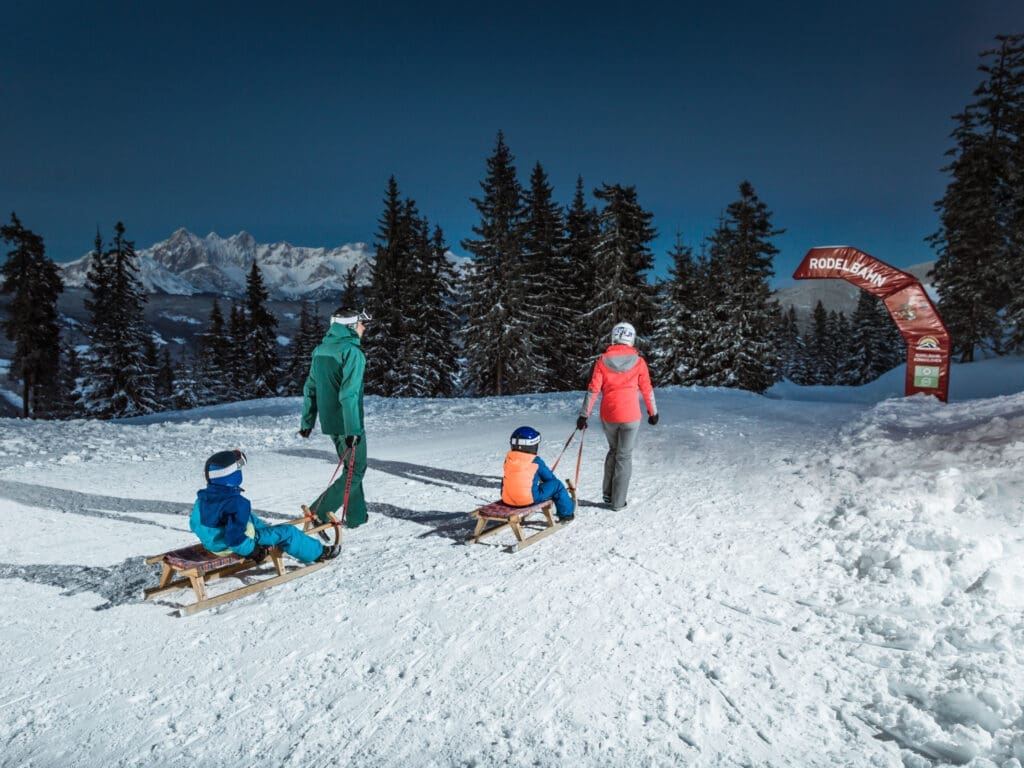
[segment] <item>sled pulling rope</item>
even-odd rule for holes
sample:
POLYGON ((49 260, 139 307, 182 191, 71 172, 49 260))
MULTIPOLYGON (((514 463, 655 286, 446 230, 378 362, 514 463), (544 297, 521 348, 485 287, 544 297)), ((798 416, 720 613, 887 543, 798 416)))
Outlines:
POLYGON ((354 467, 356 456, 356 449, 354 445, 347 448, 340 458, 328 483, 311 510, 306 505, 302 505, 305 523, 304 532, 309 533, 313 531, 314 527, 318 526, 320 538, 326 542, 330 539, 324 531, 323 525, 333 525, 335 532, 335 544, 341 544, 340 527, 345 521, 353 477, 354 467), (343 498, 341 519, 339 520, 332 514, 328 515, 329 519, 326 523, 318 517, 318 509, 322 500, 334 482, 339 471, 345 462, 347 457, 349 461, 347 471, 345 492, 343 498))
MULTIPOLYGON (((282 550, 276 546, 269 548, 268 554, 277 573, 274 577, 212 597, 206 597, 206 583, 220 578, 235 575, 261 565, 265 561, 230 553, 224 554, 210 553, 200 543, 146 558, 146 564, 162 563, 162 573, 158 586, 144 590, 144 599, 149 599, 157 595, 191 586, 196 598, 196 603, 179 608, 180 615, 185 616, 241 598, 302 576, 325 566, 328 562, 315 562, 287 571, 284 566, 282 550)), ((337 522, 332 515, 331 520, 307 531, 320 533, 332 528, 338 533, 337 522)), ((280 525, 308 524, 308 520, 304 517, 284 523, 280 525)), ((341 541, 339 534, 335 541, 341 541)))

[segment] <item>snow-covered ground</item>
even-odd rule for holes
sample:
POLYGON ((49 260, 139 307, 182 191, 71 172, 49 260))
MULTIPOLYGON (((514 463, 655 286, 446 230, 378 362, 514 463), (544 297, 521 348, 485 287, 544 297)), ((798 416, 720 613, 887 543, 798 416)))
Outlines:
MULTIPOLYGON (((269 518, 291 516, 321 489, 336 462, 325 437, 299 438, 297 399, 267 400, 152 417, 131 423, 0 421, 0 512, 7 535, 0 557, 0 766, 452 766, 658 766, 665 765, 922 766, 946 764, 1019 768, 1024 757, 1024 363, 1017 358, 954 367, 951 404, 900 398, 902 369, 857 390, 776 386, 766 398, 732 390, 660 389, 661 424, 642 428, 628 510, 616 514, 598 505, 604 440, 598 428, 586 433, 578 522, 519 553, 508 554, 509 533, 466 547, 470 509, 496 497, 508 433, 523 423, 541 429, 549 463, 571 431, 579 394, 440 401, 368 399, 370 523, 347 534, 342 558, 309 576, 187 619, 175 614, 192 596, 184 591, 147 603, 140 596, 158 574, 142 557, 192 542, 186 520, 207 454, 237 445, 248 453, 245 487, 256 508, 269 518)), ((558 470, 563 477, 574 470, 575 445, 558 470)))

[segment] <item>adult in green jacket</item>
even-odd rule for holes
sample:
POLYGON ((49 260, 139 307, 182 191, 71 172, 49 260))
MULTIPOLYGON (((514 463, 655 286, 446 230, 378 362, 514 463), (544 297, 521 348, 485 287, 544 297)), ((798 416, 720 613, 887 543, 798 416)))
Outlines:
MULTIPOLYGON (((348 448, 354 447, 355 456, 350 493, 345 518, 347 527, 353 528, 367 522, 367 511, 362 482, 367 466, 367 449, 364 429, 363 386, 365 356, 361 348, 361 338, 370 319, 365 312, 340 308, 333 313, 328 332, 312 354, 310 369, 303 391, 304 399, 300 435, 306 439, 311 432, 318 415, 322 431, 330 437, 341 460, 348 448)), ((337 479, 324 493, 309 505, 322 521, 327 519, 327 514, 336 512, 343 505, 350 457, 337 479)))

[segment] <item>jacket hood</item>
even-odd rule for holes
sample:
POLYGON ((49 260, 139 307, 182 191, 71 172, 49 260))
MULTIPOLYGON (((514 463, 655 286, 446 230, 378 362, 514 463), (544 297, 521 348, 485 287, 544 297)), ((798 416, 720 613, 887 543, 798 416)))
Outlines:
POLYGON ((361 339, 353 328, 335 323, 330 326, 327 333, 324 338, 324 341, 347 341, 358 345, 361 343, 361 339))
POLYGON ((607 368, 613 371, 621 373, 628 371, 635 367, 639 361, 640 357, 636 349, 632 346, 620 344, 616 344, 608 347, 602 359, 607 368))

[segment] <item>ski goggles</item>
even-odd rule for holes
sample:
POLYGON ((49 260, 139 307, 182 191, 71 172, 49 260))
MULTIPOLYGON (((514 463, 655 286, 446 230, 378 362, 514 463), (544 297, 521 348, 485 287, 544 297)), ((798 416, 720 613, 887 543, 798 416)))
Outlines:
POLYGON ((331 318, 331 324, 354 325, 361 322, 365 325, 372 322, 372 316, 362 310, 357 313, 350 315, 333 315, 331 318))
POLYGON ((226 477, 236 471, 240 470, 246 463, 246 457, 243 451, 239 449, 235 449, 224 453, 230 453, 234 455, 234 461, 227 466, 221 467, 215 467, 211 466, 208 471, 208 478, 210 479, 226 477))

